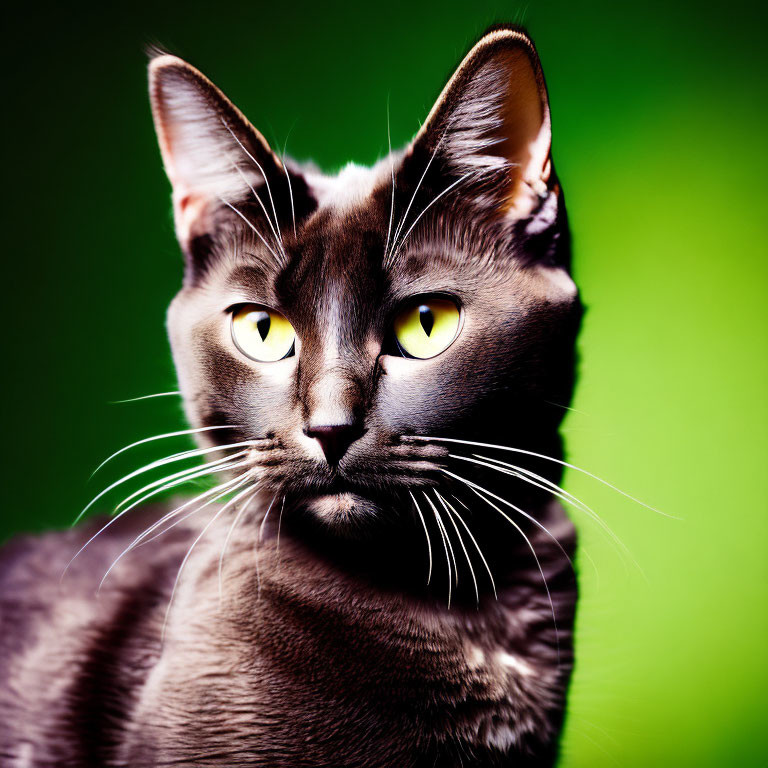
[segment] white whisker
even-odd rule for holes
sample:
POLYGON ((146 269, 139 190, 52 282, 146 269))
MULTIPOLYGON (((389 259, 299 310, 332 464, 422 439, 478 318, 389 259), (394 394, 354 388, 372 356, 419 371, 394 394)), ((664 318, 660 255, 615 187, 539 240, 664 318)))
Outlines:
POLYGON ((246 224, 260 239, 269 252, 271 253, 277 263, 279 264, 283 261, 266 241, 266 240, 256 227, 236 207, 220 196, 219 200, 228 207, 242 219, 246 224))
MULTIPOLYGON (((227 425, 225 426, 210 426, 191 429, 180 430, 161 434, 145 438, 134 442, 120 449, 112 454, 98 465, 90 477, 92 477, 103 467, 109 462, 119 455, 137 446, 162 439, 195 434, 215 430, 239 428, 242 425, 227 425)), ((153 397, 158 397, 164 395, 177 394, 179 393, 163 393, 155 395, 149 395, 142 398, 134 398, 138 400, 153 397)), ((130 401, 115 401, 118 402, 132 402, 130 401)))
MULTIPOLYGON (((572 569, 576 571, 570 557, 555 536, 539 521, 534 517, 517 506, 477 484, 442 468, 442 472, 466 485, 473 491, 479 490, 509 507, 530 521, 548 535, 551 540, 555 543, 569 563, 572 569)), ((511 523, 511 519, 503 512, 502 513, 511 523)))
POLYGON ((454 578, 454 585, 458 587, 458 572, 457 561, 447 527, 446 527, 438 510, 425 491, 424 495, 433 511, 439 524, 443 530, 446 536, 446 540, 448 544, 453 566, 454 578))
POLYGON ((259 530, 256 547, 254 548, 255 554, 255 566, 257 581, 257 591, 260 596, 261 593, 261 582, 259 565, 258 560, 258 546, 261 542, 264 523, 277 497, 277 492, 270 502, 266 511, 259 530))
MULTIPOLYGON (((139 545, 145 545, 165 534, 170 530, 190 518, 202 509, 219 500, 240 487, 247 481, 251 479, 250 470, 246 470, 244 473, 221 483, 197 496, 192 502, 186 502, 165 516, 153 526, 141 535, 139 545), (164 529, 150 538, 146 538, 157 526, 176 516, 195 501, 220 491, 219 495, 197 508, 177 519, 164 529)), ((248 465, 244 462, 226 469, 230 470, 248 465)))
POLYGON ((390 212, 387 235, 384 252, 384 262, 388 259, 389 246, 394 214, 395 188, 394 162, 392 156, 390 118, 389 97, 387 100, 387 127, 388 147, 390 163, 392 189, 391 194, 390 212))
POLYGON ((155 398, 169 396, 181 396, 181 391, 170 391, 168 392, 164 392, 146 395, 132 398, 110 401, 110 404, 121 404, 140 401, 155 398))
POLYGON ((149 543, 167 532, 179 523, 213 503, 229 493, 237 486, 238 481, 242 481, 242 475, 237 478, 230 480, 202 493, 171 511, 158 520, 137 536, 118 556, 113 562, 103 576, 96 592, 100 591, 109 575, 123 557, 143 543, 149 543), (194 504, 217 492, 221 492, 207 501, 187 515, 171 524, 168 528, 153 536, 150 535, 166 522, 172 519, 185 509, 194 504))
POLYGON ((532 543, 520 526, 498 507, 475 488, 471 488, 472 491, 499 513, 518 531, 525 541, 533 556, 542 579, 549 603, 551 611, 555 633, 557 649, 558 665, 560 660, 560 649, 559 634, 557 626, 554 605, 549 587, 542 567, 534 547, 532 543))
MULTIPOLYGON (((108 521, 103 527, 87 540, 73 556, 65 567, 60 578, 61 582, 74 561, 98 536, 102 534, 115 523, 134 508, 151 496, 187 481, 192 478, 185 475, 184 478, 177 483, 170 483, 166 486, 162 487, 142 498, 117 514, 108 521)), ((220 461, 210 463, 206 466, 217 465, 214 469, 205 471, 193 476, 198 477, 215 472, 233 469, 241 465, 237 464, 225 465, 220 465, 220 461)), ((170 479, 166 477, 159 483, 170 479)), ((192 468, 198 470, 201 468, 192 468)))
POLYGON ((241 177, 243 181, 248 187, 264 213, 266 219, 274 237, 276 244, 284 259, 286 259, 285 253, 282 247, 282 238, 276 230, 260 197, 238 165, 234 162, 230 161, 233 167, 241 177))
POLYGON ((206 476, 246 466, 250 463, 246 460, 235 462, 230 460, 243 456, 244 452, 212 462, 179 473, 175 473, 145 486, 129 496, 113 511, 119 518, 142 504, 147 500, 178 486, 206 476), (137 496, 141 496, 124 508, 121 506, 137 496))
POLYGON ((416 218, 400 241, 397 245, 392 254, 392 260, 394 260, 403 247, 410 234, 421 219, 434 204, 450 191, 470 176, 477 173, 477 171, 470 171, 463 175, 458 179, 452 183, 432 199, 416 218))
MULTIPOLYGON (((498 599, 496 587, 492 572, 486 559, 479 545, 467 524, 455 508, 446 501, 448 505, 462 524, 473 543, 485 567, 490 579, 495 598, 498 599)), ((454 496, 453 498, 463 505, 469 512, 469 510, 466 506, 458 497, 454 496)))
POLYGON ((437 143, 421 176, 418 182, 402 217, 395 231, 392 241, 392 251, 394 252, 397 246, 397 239, 406 221, 411 208, 421 186, 436 156, 437 152, 441 145, 442 141, 442 136, 437 143))
POLYGON ((429 534, 424 517, 412 492, 409 489, 409 494, 411 497, 425 532, 428 550, 428 568, 427 585, 429 585, 431 581, 433 562, 431 543, 429 534))
MULTIPOLYGON (((239 146, 246 155, 256 166, 264 179, 274 216, 275 227, 273 231, 277 230, 275 236, 282 245, 282 238, 279 232, 279 223, 271 190, 268 179, 261 165, 242 143, 223 118, 222 123, 239 146)), ((265 211, 265 215, 269 218, 265 211)))
MULTIPOLYGON (((262 520, 261 524, 259 528, 258 540, 260 543, 263 539, 263 536, 266 522, 269 514, 271 510, 277 495, 275 495, 269 505, 262 520)), ((283 497, 283 505, 285 500, 285 497, 283 497)))
POLYGON ((415 439, 428 441, 445 442, 469 445, 477 447, 494 449, 528 455, 555 463, 581 473, 591 478, 640 505, 665 517, 680 520, 680 518, 661 511, 641 501, 594 474, 577 466, 559 459, 528 450, 494 444, 471 441, 453 438, 418 436, 411 436, 415 439))
POLYGON ((297 234, 294 199, 292 188, 292 184, 289 171, 285 162, 285 158, 287 149, 287 145, 288 139, 295 125, 295 120, 294 123, 289 130, 284 143, 280 159, 287 180, 291 210, 294 238, 296 238, 297 234))
MULTIPOLYGON (((630 558, 637 569, 645 576, 644 572, 628 548, 620 538, 591 507, 556 484, 546 478, 526 469, 507 462, 475 454, 476 459, 449 453, 450 457, 476 463, 506 474, 516 477, 529 484, 551 493, 566 503, 584 513, 601 527, 603 534, 607 536, 612 545, 617 546, 630 558)), ((594 566, 594 561, 582 546, 581 550, 594 566)))
MULTIPOLYGON (((130 473, 119 480, 113 483, 94 497, 88 505, 82 510, 74 521, 73 525, 77 523, 90 508, 110 491, 131 479, 152 470, 168 464, 188 458, 193 458, 200 455, 205 455, 199 450, 195 450, 172 455, 174 456, 154 461, 130 473)), ((192 467, 165 478, 163 481, 156 481, 156 484, 182 475, 185 473, 196 471, 200 467, 192 467)), ((230 460, 233 456, 228 456, 210 463, 209 466, 213 466, 224 461, 230 460)), ((126 499, 121 504, 141 493, 144 489, 138 492, 133 494, 126 499)), ((238 447, 242 444, 235 444, 228 447, 238 447)), ((206 453, 216 449, 205 449, 206 453)))
POLYGON ((446 533, 440 522, 436 509, 427 496, 425 491, 421 493, 423 495, 432 508, 436 522, 442 541, 445 553, 448 579, 448 600, 447 605, 450 610, 452 591, 452 575, 451 560, 448 549, 446 537, 446 533))
POLYGON ((222 506, 205 526, 193 542, 182 561, 177 574, 171 593, 166 611, 161 634, 161 644, 164 640, 166 627, 175 596, 183 570, 191 555, 195 547, 204 536, 209 529, 216 521, 227 509, 235 504, 245 495, 253 490, 249 487, 235 496, 222 506))
POLYGON ((294 239, 297 235, 295 213, 294 199, 292 189, 292 185, 291 181, 290 174, 283 160, 283 168, 287 179, 291 209, 294 239))
POLYGON ((278 518, 278 523, 276 541, 276 556, 279 557, 280 537, 282 520, 285 506, 286 497, 283 495, 280 512, 278 518))
MULTIPOLYGON (((222 581, 223 565, 225 555, 230 540, 242 516, 252 501, 259 489, 258 486, 253 489, 253 493, 247 499, 237 512, 228 531, 224 541, 219 559, 218 570, 219 603, 221 603, 223 595, 222 581)), ((258 570, 258 562, 256 566, 258 570)))
MULTIPOLYGON (((166 477, 160 480, 155 480, 125 497, 120 503, 115 506, 115 512, 119 512, 126 504, 150 488, 154 488, 169 480, 174 480, 178 477, 184 477, 188 474, 192 474, 201 470, 206 470, 211 467, 218 467, 237 458, 247 455, 249 448, 246 449, 194 467, 189 467, 166 477)), ((203 456, 207 453, 213 453, 213 449, 206 448, 204 454, 197 451, 181 454, 162 463, 153 468, 161 467, 174 462, 199 456, 203 456)), ((235 449, 239 444, 235 444, 228 446, 235 449)))
MULTIPOLYGON (((576 508, 596 515, 595 511, 585 503, 552 481, 527 469, 514 464, 490 457, 478 454, 473 454, 474 460, 485 465, 516 477, 534 486, 552 493, 565 502, 576 508)), ((467 461, 471 458, 454 454, 449 454, 450 457, 467 461)))
POLYGON ((434 489, 436 496, 445 510, 447 517, 452 524, 454 528, 461 547, 464 553, 470 572, 474 587, 476 598, 476 602, 479 606, 479 590, 472 562, 465 545, 459 529, 446 502, 436 489, 434 489))

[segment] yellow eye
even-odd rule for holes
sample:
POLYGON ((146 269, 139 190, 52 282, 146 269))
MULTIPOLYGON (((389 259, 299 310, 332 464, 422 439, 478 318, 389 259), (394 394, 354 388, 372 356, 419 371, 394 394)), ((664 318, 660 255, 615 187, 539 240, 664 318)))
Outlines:
POLYGON ((422 301, 409 307, 398 315, 394 322, 394 330, 397 341, 402 351, 408 356, 421 359, 431 358, 443 352, 456 338, 460 330, 461 312, 456 303, 451 299, 435 297, 425 297, 422 301))
POLYGON ((274 362, 289 356, 293 351, 295 340, 295 331, 286 318, 281 314, 267 307, 252 304, 241 306, 232 313, 232 336, 236 346, 247 356, 260 362, 274 362))

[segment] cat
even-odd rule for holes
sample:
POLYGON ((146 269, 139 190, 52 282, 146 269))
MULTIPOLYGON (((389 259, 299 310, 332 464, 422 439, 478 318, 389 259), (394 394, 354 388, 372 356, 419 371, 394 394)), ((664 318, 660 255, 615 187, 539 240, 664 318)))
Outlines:
POLYGON ((180 458, 204 458, 203 469, 182 469, 132 495, 130 513, 38 537, 19 537, 4 546, 0 564, 0 766, 308 766, 347 767, 550 766, 556 761, 573 658, 572 631, 576 602, 575 531, 559 503, 562 450, 558 427, 573 390, 581 304, 570 271, 570 240, 562 191, 552 163, 550 107, 537 51, 525 29, 501 25, 486 31, 459 65, 412 142, 366 169, 350 164, 334 176, 277 156, 239 110, 200 72, 176 56, 158 51, 149 63, 151 105, 161 153, 172 188, 176 234, 185 258, 183 286, 168 310, 168 329, 184 406, 199 447, 180 458), (139 501, 206 474, 219 483, 176 510, 139 501))

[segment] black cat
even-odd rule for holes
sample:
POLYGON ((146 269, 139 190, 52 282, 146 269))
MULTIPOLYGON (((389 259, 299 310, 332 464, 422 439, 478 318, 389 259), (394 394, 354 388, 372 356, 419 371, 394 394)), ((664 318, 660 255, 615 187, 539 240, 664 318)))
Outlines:
POLYGON ((555 761, 571 667, 576 585, 569 558, 575 547, 574 530, 558 503, 561 408, 571 397, 580 304, 569 270, 570 245, 562 194, 550 158, 550 111, 538 57, 528 34, 514 26, 490 29, 462 61, 412 143, 368 169, 350 165, 334 177, 279 159, 241 113, 198 71, 173 55, 159 54, 150 63, 151 102, 162 155, 171 182, 177 234, 186 259, 184 285, 170 306, 168 326, 186 412, 200 448, 156 462, 172 473, 132 494, 112 520, 38 538, 16 539, 3 549, 0 567, 0 765, 4 766, 357 766, 362 767, 550 765, 555 761), (219 484, 176 508, 145 507, 154 494, 210 474, 219 484), (208 463, 177 471, 178 463, 200 456, 208 463))

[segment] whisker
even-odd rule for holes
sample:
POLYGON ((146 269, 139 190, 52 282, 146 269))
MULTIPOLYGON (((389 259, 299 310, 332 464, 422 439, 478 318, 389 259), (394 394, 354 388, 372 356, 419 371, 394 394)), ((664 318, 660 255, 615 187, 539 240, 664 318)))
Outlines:
POLYGON ((277 497, 277 492, 270 502, 266 511, 259 530, 259 535, 257 539, 257 544, 255 548, 255 562, 257 582, 257 591, 260 596, 261 590, 261 582, 258 558, 258 544, 261 543, 264 523, 277 497))
POLYGON ((201 467, 197 467, 167 476, 145 486, 127 497, 113 510, 113 514, 117 513, 120 517, 142 504, 146 501, 166 491, 202 477, 249 465, 247 460, 242 460, 238 462, 229 461, 244 455, 243 453, 206 463, 201 467), (137 496, 141 496, 124 508, 121 506, 137 496))
MULTIPOLYGON (((455 508, 446 501, 447 504, 462 524, 473 543, 485 567, 490 579, 495 598, 498 599, 496 587, 492 572, 482 551, 479 545, 467 524, 455 508)), ((459 502, 469 511, 468 507, 457 497, 455 495, 454 499, 459 502)))
POLYGON ((395 231, 392 242, 392 251, 394 252, 397 246, 397 239, 406 221, 411 208, 422 183, 428 172, 433 162, 442 143, 442 137, 437 143, 423 172, 412 194, 411 198, 399 223, 395 231))
POLYGON ((387 101, 387 127, 388 147, 390 164, 392 187, 389 219, 387 235, 384 252, 384 261, 388 257, 390 238, 392 227, 394 211, 395 191, 395 186, 394 163, 392 156, 391 136, 390 117, 390 112, 389 95, 387 101))
MULTIPOLYGON (((564 502, 584 513, 591 519, 598 524, 613 546, 618 546, 630 559, 643 576, 646 576, 639 564, 623 541, 593 509, 585 503, 548 479, 529 470, 500 460, 474 454, 480 459, 484 459, 485 461, 474 460, 475 463, 481 464, 497 471, 517 477, 527 483, 553 494, 564 502), (494 466, 499 463, 502 467, 494 466), (510 469, 502 469, 506 466, 510 469)), ((465 457, 454 454, 449 454, 450 457, 467 461, 473 461, 470 457, 465 457)), ((582 546, 581 550, 597 570, 594 562, 589 554, 582 546)))
MULTIPOLYGON (((219 603, 221 604, 223 593, 222 582, 223 564, 226 551, 230 540, 242 516, 252 501, 259 489, 257 484, 252 493, 247 499, 237 512, 225 538, 219 559, 218 570, 219 603)), ((258 562, 256 566, 258 570, 258 562)))
POLYGON ((560 649, 559 634, 557 626, 554 605, 549 587, 544 572, 537 554, 533 545, 520 526, 507 515, 503 511, 476 489, 471 488, 472 491, 499 513, 518 531, 525 541, 529 548, 533 556, 542 579, 549 603, 551 611, 555 633, 557 649, 558 666, 560 662, 560 649))
POLYGON ((109 404, 122 404, 155 398, 169 396, 176 396, 181 395, 181 391, 168 391, 170 392, 165 392, 146 395, 133 398, 124 399, 112 401, 109 401, 109 404))
MULTIPOLYGON (((557 496, 563 501, 578 509, 597 515, 591 507, 577 497, 547 478, 537 474, 530 470, 508 462, 478 454, 472 454, 475 459, 490 463, 486 465, 512 475, 534 486, 552 493, 557 496), (501 467, 507 468, 502 471, 501 467)), ((470 458, 454 454, 449 454, 450 457, 465 460, 470 460, 470 458)))
MULTIPOLYGON (((241 486, 249 477, 250 469, 245 472, 220 484, 196 497, 192 502, 186 502, 165 516, 148 530, 141 535, 139 545, 145 545, 165 534, 170 530, 188 519, 202 509, 227 495, 241 486), (218 491, 222 491, 219 495, 197 508, 177 519, 164 529, 150 538, 146 538, 155 528, 175 516, 185 508, 195 501, 218 491)), ((239 468, 247 464, 234 465, 239 468)), ((235 467, 227 467, 231 469, 235 467)))
MULTIPOLYGON (((98 465, 91 475, 92 478, 102 467, 119 455, 137 446, 158 440, 222 429, 233 429, 238 428, 242 425, 226 425, 224 426, 210 426, 191 429, 180 430, 161 434, 141 439, 130 444, 120 449, 112 454, 98 465)), ((179 394, 170 392, 153 395, 148 395, 141 398, 136 398, 133 400, 139 400, 154 397, 159 397, 164 395, 179 394)), ((124 402, 132 402, 129 400, 123 401, 114 401, 119 403, 124 402)))
POLYGON ((446 540, 448 544, 454 571, 454 582, 455 586, 458 586, 458 573, 457 560, 455 556, 455 552, 451 542, 448 530, 443 521, 441 515, 425 491, 424 494, 437 519, 438 523, 442 528, 446 536, 446 540))
POLYGON ((260 239, 269 252, 271 253, 277 263, 279 264, 283 263, 283 261, 267 242, 263 236, 248 218, 233 205, 223 198, 219 196, 219 200, 228 207, 242 219, 246 224, 260 239))
MULTIPOLYGON (((567 560, 573 570, 575 569, 570 557, 555 536, 539 521, 531 515, 507 500, 497 495, 477 484, 442 468, 442 472, 466 485, 473 491, 479 490, 509 507, 533 523, 548 535, 556 545, 567 560)), ((502 512, 507 519, 511 520, 506 514, 502 512)))
POLYGON ((479 606, 479 590, 471 559, 469 555, 458 527, 450 511, 446 502, 436 489, 433 490, 436 496, 445 510, 447 517, 452 524, 456 533, 458 540, 463 551, 469 568, 474 587, 476 598, 476 602, 479 606))
MULTIPOLYGON (((258 540, 260 543, 263 539, 264 530, 267 519, 277 495, 276 494, 266 511, 261 523, 258 536, 258 540)), ((283 497, 283 505, 284 503, 285 497, 283 497)))
POLYGON ((297 236, 294 200, 292 189, 292 185, 289 172, 283 158, 282 164, 285 174, 287 180, 291 210, 293 231, 295 239, 297 236))
POLYGON ((432 548, 429 534, 424 517, 418 504, 412 492, 409 490, 409 494, 411 497, 425 532, 428 550, 428 560, 429 564, 428 568, 427 585, 429 585, 431 581, 433 563, 432 548))
POLYGON ((260 197, 254 188, 240 168, 235 162, 230 161, 234 169, 241 177, 243 181, 248 187, 264 213, 275 240, 277 246, 284 258, 286 258, 285 253, 282 247, 282 238, 275 229, 264 205, 260 197))
MULTIPOLYGON (((274 201, 268 179, 261 165, 242 143, 223 118, 221 121, 235 141, 246 155, 256 166, 264 179, 274 216, 275 227, 273 231, 277 240, 282 244, 282 237, 279 233, 279 221, 276 212, 274 201)), ((268 221, 269 217, 265 211, 268 221)))
POLYGON ((430 441, 455 443, 518 453, 531 456, 552 462, 579 472, 599 482, 614 491, 642 506, 665 517, 680 520, 680 518, 661 511, 643 502, 618 488, 607 481, 592 473, 575 465, 553 457, 523 449, 500 445, 452 438, 419 436, 411 436, 415 439, 430 441))
POLYGON ((444 529, 440 522, 436 509, 427 496, 425 491, 422 494, 430 505, 433 511, 436 522, 442 541, 445 553, 448 579, 448 600, 447 605, 450 610, 452 591, 452 575, 451 560, 448 549, 445 530, 444 529))
MULTIPOLYGON (((103 527, 87 540, 73 556, 65 567, 60 578, 61 582, 74 561, 97 537, 103 533, 121 518, 130 511, 148 498, 148 496, 141 499, 112 517, 103 527)), ((218 466, 213 469, 195 476, 196 477, 202 476, 211 472, 223 471, 235 468, 239 464, 218 466)), ((158 493, 182 483, 173 483, 156 491, 158 493)), ((184 476, 184 481, 192 478, 184 476)), ((212 462, 211 464, 219 464, 219 462, 212 462)), ((164 480, 168 480, 167 476, 164 480)))
POLYGON ((408 237, 420 220, 434 204, 450 191, 470 176, 477 173, 475 170, 468 172, 452 183, 432 199, 429 203, 416 218, 400 241, 397 245, 393 252, 391 261, 394 261, 402 249, 408 237))
POLYGON ((210 490, 204 492, 176 508, 151 525, 134 539, 116 558, 105 573, 97 589, 97 593, 100 591, 109 575, 121 560, 126 555, 143 543, 149 543, 167 532, 176 525, 228 494, 237 486, 238 481, 242 481, 244 474, 239 477, 221 484, 210 490), (223 492, 210 499, 179 520, 174 521, 169 527, 148 539, 151 534, 166 522, 176 516, 186 508, 223 489, 223 492))
POLYGON ((222 506, 205 526, 193 542, 182 561, 177 574, 171 593, 166 611, 161 634, 161 644, 164 640, 167 623, 181 576, 185 566, 195 547, 204 536, 212 525, 216 522, 227 509, 237 503, 242 497, 251 492, 252 488, 248 487, 236 495, 222 506))
POLYGON ((285 506, 285 496, 283 496, 280 512, 278 518, 278 523, 276 541, 276 556, 279 556, 280 536, 282 519, 285 506))
POLYGON ((292 184, 289 171, 285 162, 285 158, 287 149, 287 143, 291 133, 295 125, 295 121, 289 130, 284 143, 280 159, 287 180, 291 210, 294 238, 296 238, 297 234, 295 213, 294 198, 292 188, 292 184))
POLYGON ((608 533, 612 535, 619 544, 623 544, 618 537, 591 508, 555 484, 548 480, 524 469, 506 463, 480 456, 476 458, 453 454, 449 454, 450 458, 474 463, 517 478, 540 489, 553 494, 569 505, 586 513, 594 520, 602 525, 608 533), (498 467, 493 461, 506 465, 498 467), (537 482, 533 477, 543 482, 537 482))
MULTIPOLYGON (((247 449, 194 467, 189 467, 159 480, 155 480, 125 497, 115 508, 115 512, 119 511, 130 501, 146 491, 150 488, 154 488, 169 480, 173 480, 179 477, 183 477, 188 473, 193 473, 207 468, 220 466, 236 458, 247 455, 249 449, 247 449)), ((213 453, 215 449, 206 448, 202 449, 205 453, 201 453, 197 451, 191 451, 185 454, 179 454, 174 457, 170 457, 161 463, 152 468, 154 469, 165 466, 174 462, 206 455, 208 453, 213 453)), ((240 447, 239 443, 228 446, 232 448, 240 447)), ((116 485, 122 485, 119 480, 116 485)))

